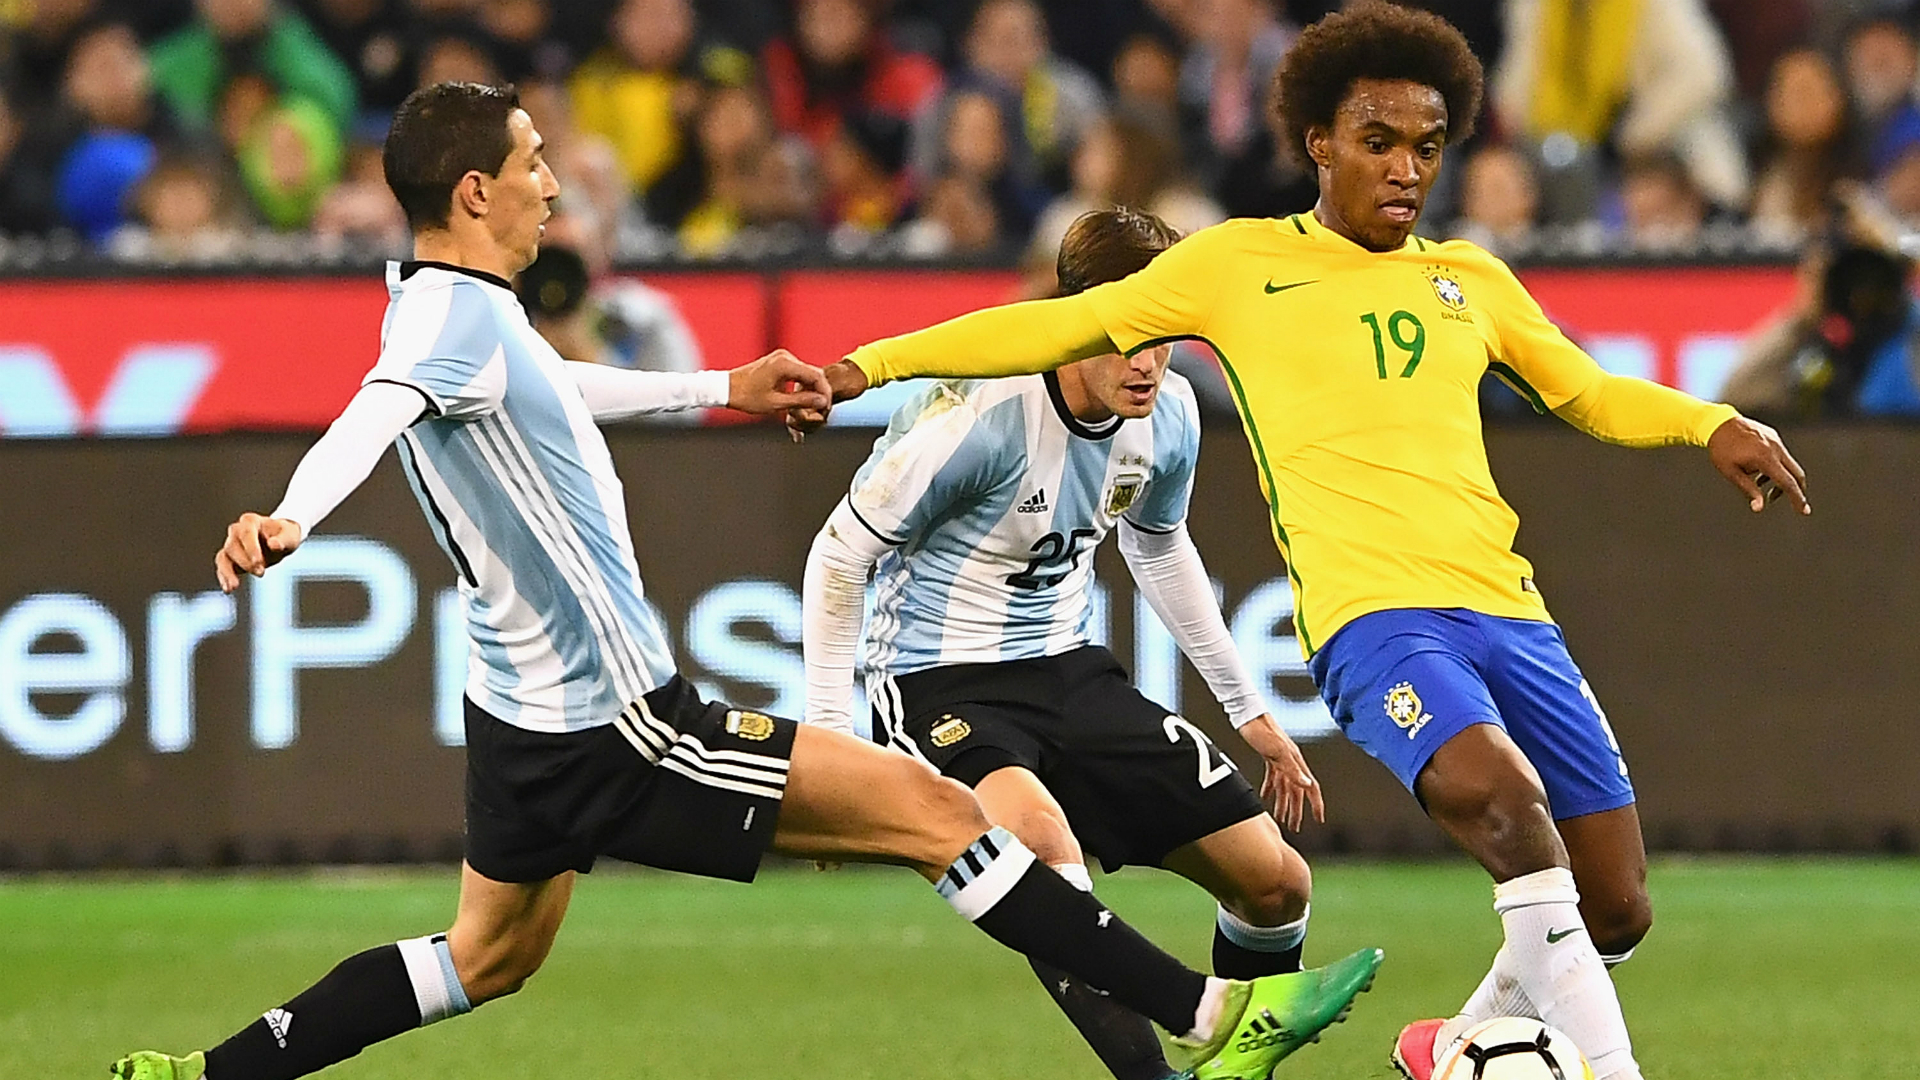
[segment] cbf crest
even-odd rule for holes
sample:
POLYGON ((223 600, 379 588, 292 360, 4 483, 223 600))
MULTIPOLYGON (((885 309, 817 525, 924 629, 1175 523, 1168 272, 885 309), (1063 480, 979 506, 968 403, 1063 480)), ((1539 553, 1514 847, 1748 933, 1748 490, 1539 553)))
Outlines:
POLYGON ((1457 313, 1463 312, 1467 309, 1468 303, 1463 289, 1455 272, 1448 267, 1430 266, 1424 272, 1442 306, 1449 311, 1457 313))
POLYGON ((1110 517, 1118 517, 1131 507, 1144 489, 1147 478, 1141 474, 1120 474, 1109 489, 1106 501, 1106 514, 1110 517))
POLYGON ((1393 686, 1386 692, 1384 705, 1387 715, 1397 726, 1406 731, 1408 739, 1412 740, 1433 717, 1424 711, 1422 701, 1410 682, 1403 681, 1393 686))

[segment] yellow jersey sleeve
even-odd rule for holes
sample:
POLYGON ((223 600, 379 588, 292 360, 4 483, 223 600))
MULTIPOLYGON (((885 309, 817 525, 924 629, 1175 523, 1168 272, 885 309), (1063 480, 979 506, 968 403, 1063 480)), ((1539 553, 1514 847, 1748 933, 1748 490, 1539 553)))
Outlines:
POLYGON ((870 388, 892 381, 922 376, 950 378, 988 378, 1040 372, 1108 351, 1111 347, 1084 294, 1067 297, 1017 303, 976 311, 918 331, 862 345, 845 357, 865 374, 870 388))
POLYGON ((1490 365, 1491 370, 1543 412, 1550 411, 1586 433, 1612 443, 1640 447, 1681 444, 1704 445, 1714 429, 1739 413, 1730 406, 1705 402, 1683 392, 1645 380, 1608 373, 1551 322, 1536 301, 1504 263, 1491 255, 1482 255, 1492 285, 1490 311, 1494 321, 1499 354, 1490 365))
POLYGON ((1203 336, 1224 278, 1223 266, 1228 260, 1233 222, 1198 231, 1157 255, 1145 268, 1119 281, 1097 286, 1083 293, 1108 338, 1119 351, 1129 354, 1152 342, 1174 338, 1203 336))
POLYGON ((1202 335, 1223 278, 1221 265, 1231 243, 1231 222, 1192 234, 1158 255, 1144 269, 1122 280, 1097 286, 1074 296, 1012 304, 967 314, 923 330, 862 345, 846 357, 866 376, 869 386, 911 377, 986 378, 1040 372, 1115 349, 1129 353, 1152 341, 1202 335))

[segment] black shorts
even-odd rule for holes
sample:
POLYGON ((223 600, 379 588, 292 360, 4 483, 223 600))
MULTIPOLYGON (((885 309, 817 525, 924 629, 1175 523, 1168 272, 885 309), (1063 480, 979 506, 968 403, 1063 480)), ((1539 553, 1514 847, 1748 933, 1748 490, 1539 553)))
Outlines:
POLYGON ((996 769, 1018 765, 1035 773, 1060 804, 1084 850, 1110 871, 1124 865, 1160 865, 1172 850, 1264 812, 1258 797, 1233 763, 1195 726, 1140 694, 1116 659, 1104 647, 1087 646, 1053 657, 997 663, 946 666, 897 677, 876 699, 875 731, 899 749, 917 753, 949 777, 972 786, 996 769))
POLYGON ((571 733, 538 733, 507 724, 467 701, 466 861, 480 874, 501 882, 539 882, 569 870, 589 872, 599 856, 705 876, 751 882, 773 836, 787 776, 796 727, 792 721, 701 700, 691 685, 677 676, 626 709, 614 723, 571 733))

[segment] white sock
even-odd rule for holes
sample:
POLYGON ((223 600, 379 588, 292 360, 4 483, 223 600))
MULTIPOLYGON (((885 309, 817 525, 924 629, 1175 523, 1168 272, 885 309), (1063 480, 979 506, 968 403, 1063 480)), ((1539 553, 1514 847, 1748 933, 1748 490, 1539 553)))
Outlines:
POLYGON ((1570 870, 1554 867, 1496 885, 1494 907, 1504 923, 1505 941, 1495 967, 1506 966, 1526 998, 1538 1007, 1539 1018, 1567 1034, 1581 1048, 1601 1080, 1641 1080, 1614 987, 1585 927, 1578 909, 1578 894, 1570 870))
POLYGON ((1497 954, 1487 974, 1462 1007, 1460 1013, 1441 1026, 1436 1033, 1434 1046, 1436 1054, 1473 1025, 1499 1016, 1521 1016, 1539 1019, 1538 1009, 1526 994, 1504 947, 1497 954))
POLYGON ((1287 952, 1299 946, 1306 935, 1311 912, 1310 903, 1300 919, 1276 926, 1260 926, 1239 918, 1222 905, 1217 905, 1216 925, 1227 940, 1240 947, 1254 952, 1273 953, 1287 952))
POLYGON ((398 942, 397 946, 413 987, 423 1026, 471 1011, 472 1006, 456 973, 446 935, 442 933, 398 942))
POLYGON ((1174 1041, 1193 1046, 1204 1045, 1213 1037, 1222 1018, 1230 986, 1229 981, 1209 975, 1200 1003, 1196 1009, 1193 1029, 1174 1041))
POLYGON ((1061 877, 1080 891, 1090 893, 1094 890, 1090 873, 1083 863, 1062 863, 1050 865, 1052 869, 1061 877))

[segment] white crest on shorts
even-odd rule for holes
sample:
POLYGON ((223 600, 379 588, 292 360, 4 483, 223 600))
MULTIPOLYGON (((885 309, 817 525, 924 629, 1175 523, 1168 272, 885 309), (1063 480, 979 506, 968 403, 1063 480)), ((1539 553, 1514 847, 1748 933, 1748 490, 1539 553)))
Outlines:
POLYGON ((1423 711, 1422 701, 1410 682, 1403 681, 1390 688, 1385 696, 1384 708, 1389 718, 1399 727, 1405 730, 1410 740, 1416 737, 1421 729, 1432 719, 1431 714, 1423 711))

